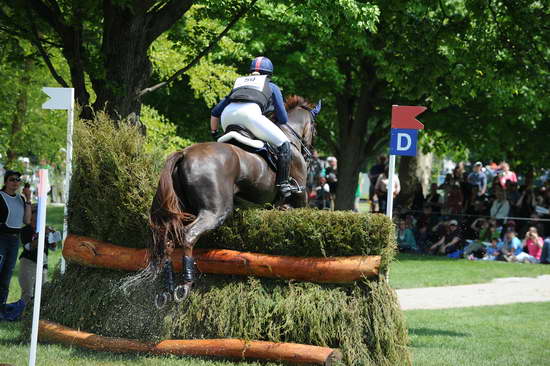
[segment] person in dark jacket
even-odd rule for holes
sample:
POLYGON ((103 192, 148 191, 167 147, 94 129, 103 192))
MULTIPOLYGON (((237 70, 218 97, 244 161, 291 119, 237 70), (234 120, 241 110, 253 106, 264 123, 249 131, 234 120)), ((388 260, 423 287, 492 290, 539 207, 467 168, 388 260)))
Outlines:
POLYGON ((278 86, 270 80, 273 73, 273 63, 266 57, 260 56, 252 60, 250 67, 251 74, 237 79, 230 94, 226 97, 212 109, 210 123, 211 133, 214 139, 218 140, 218 130, 220 123, 223 131, 230 125, 237 125, 248 129, 257 137, 277 147, 278 158, 276 183, 283 198, 291 195, 292 191, 296 191, 300 188, 292 186, 289 181, 291 154, 290 142, 288 138, 279 127, 266 117, 267 114, 274 112, 277 124, 285 124, 289 121, 281 91, 278 86))
POLYGON ((8 296, 10 283, 16 263, 19 246, 19 235, 21 230, 25 224, 29 224, 31 219, 31 191, 27 185, 23 190, 23 195, 18 193, 21 181, 21 173, 7 169, 4 176, 4 185, 0 192, 0 320, 6 319, 6 303, 8 296))

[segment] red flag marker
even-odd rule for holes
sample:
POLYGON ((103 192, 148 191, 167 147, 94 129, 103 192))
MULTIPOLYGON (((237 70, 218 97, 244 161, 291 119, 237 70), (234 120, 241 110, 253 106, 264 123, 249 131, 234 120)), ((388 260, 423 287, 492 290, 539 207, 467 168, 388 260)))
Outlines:
POLYGON ((410 129, 424 129, 424 125, 422 123, 415 119, 415 117, 425 111, 428 108, 421 106, 403 106, 393 105, 392 109, 391 128, 410 129))

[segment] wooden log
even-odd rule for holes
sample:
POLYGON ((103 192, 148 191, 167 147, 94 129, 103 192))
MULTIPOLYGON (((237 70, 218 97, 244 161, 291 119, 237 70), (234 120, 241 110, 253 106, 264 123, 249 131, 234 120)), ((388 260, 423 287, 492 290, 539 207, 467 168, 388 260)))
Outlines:
POLYGON ((290 343, 280 343, 261 341, 247 341, 239 339, 212 339, 190 340, 167 340, 154 344, 121 338, 105 337, 72 329, 56 323, 45 320, 41 320, 39 324, 39 337, 40 341, 60 343, 68 345, 76 345, 80 347, 94 350, 126 353, 131 352, 196 356, 209 356, 238 359, 257 359, 273 361, 283 361, 295 364, 309 364, 330 365, 342 359, 341 351, 332 348, 290 343))
MULTIPOLYGON (((319 258, 272 255, 244 252, 222 249, 204 249, 196 248, 194 253, 199 271, 206 273, 254 276, 295 280, 324 283, 349 283, 365 277, 378 277, 381 256, 359 256, 319 258)), ((89 266, 134 271, 144 268, 147 264, 149 259, 149 250, 122 247, 89 238, 70 234, 64 243, 63 254, 66 260, 89 266)), ((183 250, 179 248, 174 251, 172 256, 175 272, 181 272, 182 268, 181 259, 183 255, 183 250)))

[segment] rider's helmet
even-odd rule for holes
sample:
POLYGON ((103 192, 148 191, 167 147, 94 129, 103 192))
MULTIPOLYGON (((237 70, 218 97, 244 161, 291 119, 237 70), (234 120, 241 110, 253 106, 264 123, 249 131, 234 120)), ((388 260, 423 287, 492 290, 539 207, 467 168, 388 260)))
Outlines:
POLYGON ((272 75, 273 73, 273 65, 271 61, 266 57, 260 56, 252 60, 250 67, 250 72, 258 72, 263 75, 263 74, 272 75))

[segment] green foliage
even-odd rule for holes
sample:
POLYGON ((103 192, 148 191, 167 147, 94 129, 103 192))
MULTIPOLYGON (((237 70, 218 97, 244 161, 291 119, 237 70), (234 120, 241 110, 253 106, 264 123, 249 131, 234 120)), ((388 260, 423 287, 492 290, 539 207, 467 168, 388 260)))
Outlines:
POLYGON ((159 148, 164 151, 175 151, 189 146, 194 142, 176 135, 176 126, 173 124, 165 117, 152 107, 143 106, 141 116, 141 120, 147 128, 147 137, 146 142, 148 147, 153 150, 159 148))
POLYGON ((102 240, 137 247, 145 247, 149 234, 147 223, 150 204, 154 194, 159 173, 164 161, 164 152, 159 149, 144 149, 147 140, 141 134, 138 128, 130 126, 123 121, 118 123, 117 128, 104 112, 98 112, 94 121, 86 123, 78 121, 75 127, 73 170, 68 207, 69 213, 69 226, 72 233, 87 235, 102 240))
POLYGON ((370 255, 382 255, 382 268, 386 268, 393 258, 396 246, 394 225, 385 215, 361 214, 344 211, 324 211, 308 209, 296 209, 287 211, 269 210, 258 210, 237 210, 233 215, 224 225, 208 234, 199 241, 198 246, 210 248, 222 248, 271 254, 311 257, 335 256, 370 255))
POLYGON ((255 340, 281 341, 337 347, 343 351, 346 365, 387 365, 410 364, 410 358, 407 348, 407 333, 395 293, 385 282, 364 282, 348 288, 336 286, 227 276, 203 275, 189 299, 183 305, 173 305, 158 312, 153 305, 153 296, 158 287, 148 284, 126 295, 119 290, 118 285, 124 274, 120 272, 87 268, 71 265, 65 275, 56 274, 52 282, 45 288, 41 313, 44 318, 72 327, 106 336, 133 338, 150 341, 165 339, 239 338, 255 340))

